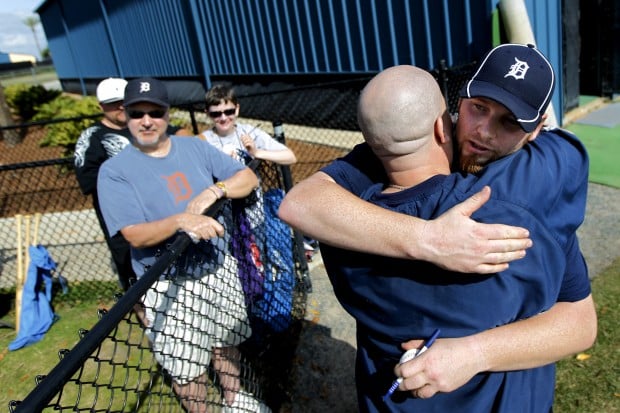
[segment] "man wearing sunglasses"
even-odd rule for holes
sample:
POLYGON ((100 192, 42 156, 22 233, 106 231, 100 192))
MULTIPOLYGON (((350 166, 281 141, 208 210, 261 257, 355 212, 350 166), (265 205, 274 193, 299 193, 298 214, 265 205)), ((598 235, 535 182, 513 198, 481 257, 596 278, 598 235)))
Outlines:
POLYGON ((208 376, 207 370, 212 360, 224 397, 224 411, 241 411, 266 412, 270 409, 240 387, 240 354, 237 346, 251 335, 242 288, 237 273, 237 266, 227 250, 230 220, 223 214, 216 219, 202 214, 220 198, 244 198, 259 184, 253 171, 200 139, 172 136, 167 133, 169 114, 168 94, 164 82, 151 78, 130 80, 125 89, 125 109, 133 143, 101 166, 98 181, 102 211, 110 234, 121 232, 130 244, 133 269, 139 277, 156 262, 158 256, 184 231, 195 240, 160 279, 143 296, 147 331, 156 359, 173 377, 173 387, 188 412, 206 412, 208 376))
MULTIPOLYGON (((118 275, 121 288, 126 291, 136 277, 131 264, 129 245, 120 232, 111 237, 108 232, 102 215, 97 192, 97 176, 102 163, 106 160, 116 155, 131 142, 131 134, 127 126, 127 117, 123 106, 124 92, 127 81, 121 78, 108 78, 101 81, 96 87, 96 96, 103 114, 102 119, 85 129, 81 134, 76 143, 74 158, 75 172, 78 183, 83 194, 92 196, 93 206, 99 223, 102 230, 118 275)), ((189 131, 170 125, 168 130, 169 134, 190 135, 189 131)))
POLYGON ((206 94, 206 112, 213 123, 213 127, 204 131, 200 136, 219 149, 241 161, 253 158, 265 160, 284 165, 290 165, 296 162, 295 154, 288 147, 274 139, 257 126, 253 125, 238 123, 236 118, 239 114, 240 106, 233 89, 225 85, 220 84, 212 87, 206 94), (250 158, 244 157, 244 153, 250 154, 250 158))

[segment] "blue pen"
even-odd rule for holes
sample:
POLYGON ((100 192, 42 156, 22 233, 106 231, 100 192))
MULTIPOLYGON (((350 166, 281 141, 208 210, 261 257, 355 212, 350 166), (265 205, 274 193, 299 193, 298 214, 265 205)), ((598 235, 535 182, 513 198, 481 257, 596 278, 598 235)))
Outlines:
MULTIPOLYGON (((420 349, 411 349, 405 352, 401 357, 398 364, 402 364, 410 360, 419 356, 429 349, 432 345, 440 333, 440 329, 436 329, 428 340, 424 344, 420 349)), ((400 384, 403 380, 403 378, 399 376, 393 383, 387 392, 383 397, 384 401, 385 400, 390 397, 396 390, 400 384)))

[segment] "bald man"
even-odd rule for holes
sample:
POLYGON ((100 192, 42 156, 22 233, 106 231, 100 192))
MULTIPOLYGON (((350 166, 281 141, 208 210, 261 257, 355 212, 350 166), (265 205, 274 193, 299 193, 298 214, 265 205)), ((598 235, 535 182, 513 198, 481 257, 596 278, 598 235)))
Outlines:
MULTIPOLYGON (((491 199, 471 217, 478 221, 527 227, 534 244, 525 258, 511 263, 510 268, 495 275, 465 275, 449 272, 429 263, 392 258, 340 249, 323 243, 321 249, 326 268, 340 303, 357 320, 357 352, 356 378, 360 411, 401 411, 504 412, 515 411, 549 412, 553 404, 555 373, 553 362, 566 355, 590 347, 594 339, 592 333, 572 339, 553 339, 558 330, 571 328, 565 323, 559 328, 553 315, 575 302, 591 299, 587 271, 574 234, 544 222, 545 209, 538 206, 553 203, 563 189, 550 190, 547 185, 532 185, 532 181, 544 179, 544 173, 532 165, 551 164, 565 152, 561 145, 572 144, 569 136, 564 143, 545 139, 532 151, 521 150, 493 162, 476 175, 450 174, 452 155, 451 123, 438 85, 430 74, 414 66, 397 66, 383 71, 370 81, 361 94, 358 109, 358 120, 365 140, 383 166, 389 181, 371 186, 360 193, 361 198, 385 209, 430 220, 488 185, 494 186, 491 199), (423 355, 394 369, 403 351, 417 346, 437 328, 441 328, 441 338, 423 355), (388 398, 383 397, 397 373, 403 380, 399 392, 388 398), (528 345, 523 337, 536 338, 537 346, 528 345), (529 192, 521 190, 527 184, 529 192)), ((335 180, 357 181, 348 168, 336 163, 325 169, 335 180)))

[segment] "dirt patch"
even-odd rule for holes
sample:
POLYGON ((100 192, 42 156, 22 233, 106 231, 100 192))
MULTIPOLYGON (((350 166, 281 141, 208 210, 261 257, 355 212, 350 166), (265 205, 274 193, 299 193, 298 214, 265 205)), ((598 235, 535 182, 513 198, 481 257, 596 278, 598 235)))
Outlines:
MULTIPOLYGON (((0 144, 0 217, 9 217, 18 214, 26 214, 80 210, 92 208, 92 202, 89 196, 84 196, 79 189, 70 160, 60 164, 46 165, 42 162, 62 158, 63 148, 57 147, 41 147, 40 143, 46 133, 45 127, 35 126, 11 131, 19 133, 19 139, 8 139, 7 132, 0 144)), ((344 155, 348 150, 290 139, 286 143, 296 154, 298 161, 291 169, 293 184, 303 180, 334 159, 344 155)))
POLYGON ((28 214, 66 211, 87 209, 93 207, 90 197, 83 195, 79 188, 69 160, 55 164, 46 164, 46 161, 62 158, 62 148, 56 147, 41 147, 40 142, 45 136, 45 129, 39 126, 17 130, 20 134, 20 143, 12 143, 10 139, 4 139, 0 144, 0 217, 10 217, 16 214, 28 214))

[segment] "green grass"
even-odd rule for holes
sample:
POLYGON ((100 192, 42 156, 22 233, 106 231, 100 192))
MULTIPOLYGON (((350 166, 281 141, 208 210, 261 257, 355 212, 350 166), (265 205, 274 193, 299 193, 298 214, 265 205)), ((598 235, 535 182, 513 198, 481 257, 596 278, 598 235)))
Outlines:
POLYGON ((585 145, 590 157, 590 182, 611 186, 616 188, 620 188, 620 162, 618 162, 618 154, 620 154, 620 127, 612 128, 608 128, 574 123, 567 126, 566 128, 578 136, 585 145))
MULTIPOLYGON (((0 330, 0 383, 3 383, 3 389, 0 393, 0 406, 7 406, 10 400, 23 400, 34 387, 36 375, 48 373, 59 361, 58 351, 62 349, 71 349, 79 340, 78 332, 80 328, 90 328, 98 321, 97 314, 97 309, 109 305, 92 301, 84 301, 72 305, 58 304, 54 310, 61 317, 52 326, 40 342, 27 346, 15 351, 8 351, 8 345, 16 338, 15 330, 6 328, 0 330)), ((2 320, 14 323, 14 312, 10 311, 2 320)))
MULTIPOLYGON (((65 408, 72 406, 79 400, 78 407, 84 409, 93 406, 100 411, 119 411, 144 412, 152 411, 183 412, 177 399, 174 395, 169 383, 164 377, 150 350, 148 340, 132 314, 133 323, 122 322, 73 376, 73 380, 79 379, 82 385, 71 383, 63 388, 62 399, 59 404, 65 408), (146 392, 150 393, 145 400, 140 399, 146 392), (98 384, 96 388, 92 386, 93 382, 98 384)), ((110 309, 115 304, 114 293, 118 291, 114 282, 96 282, 70 285, 69 293, 63 296, 58 295, 53 299, 54 311, 61 318, 52 325, 41 341, 14 351, 9 351, 8 346, 16 337, 15 330, 8 328, 0 328, 0 381, 3 385, 0 391, 0 406, 7 406, 11 400, 23 401, 35 387, 37 375, 46 375, 59 363, 59 350, 74 348, 79 340, 79 330, 92 328, 99 320, 98 309, 110 309)), ((15 309, 9 309, 0 319, 5 324, 15 324, 15 309)), ((0 299, 5 303, 14 297, 14 291, 1 291, 0 299)), ((219 393, 212 391, 209 397, 212 402, 219 403, 219 393)), ((58 400, 56 395, 51 402, 58 400)))
POLYGON ((584 353, 591 357, 581 361, 574 357, 560 361, 558 364, 555 407, 553 412, 560 413, 568 412, 591 413, 615 413, 620 412, 620 348, 618 344, 620 340, 620 329, 618 329, 618 315, 620 311, 620 259, 617 259, 614 263, 599 275, 593 279, 592 284, 593 296, 596 304, 598 317, 598 335, 595 345, 589 350, 584 353))

